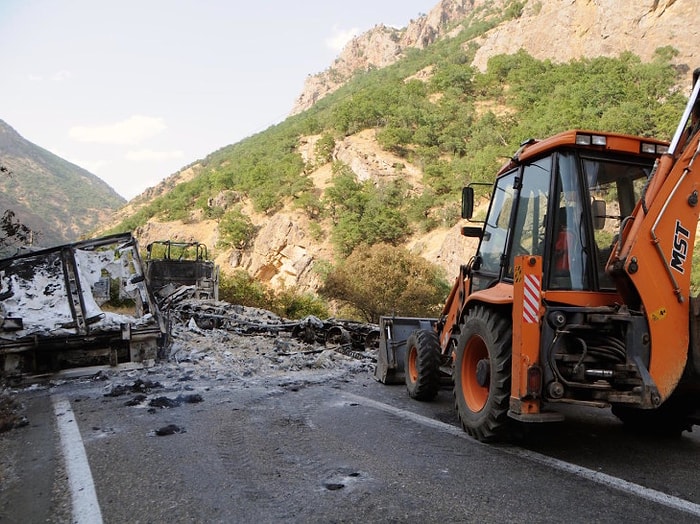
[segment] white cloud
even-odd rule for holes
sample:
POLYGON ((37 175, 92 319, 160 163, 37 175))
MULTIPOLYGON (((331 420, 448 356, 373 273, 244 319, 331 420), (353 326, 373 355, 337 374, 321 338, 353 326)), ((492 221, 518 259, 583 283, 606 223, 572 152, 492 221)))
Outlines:
POLYGON ((337 26, 333 26, 332 31, 332 36, 326 39, 325 43, 328 48, 335 52, 340 52, 350 40, 359 34, 360 32, 358 28, 342 29, 337 26))
POLYGON ((51 79, 56 82, 62 82, 67 80, 71 78, 71 76, 72 76, 70 72, 66 70, 61 70, 56 72, 52 75, 51 79))
POLYGON ((144 162, 153 161, 158 162, 173 159, 179 159, 184 157, 184 153, 180 150, 164 151, 156 151, 148 149, 142 149, 140 150, 127 152, 126 157, 129 160, 137 162, 144 162))
POLYGON ((133 145, 155 136, 163 131, 167 128, 162 118, 149 117, 140 115, 134 115, 122 121, 111 124, 95 126, 75 126, 70 129, 69 133, 69 137, 80 142, 85 142, 116 145, 133 145))
POLYGON ((63 82, 69 80, 72 76, 71 72, 67 70, 59 70, 47 76, 42 74, 32 73, 28 74, 27 78, 31 82, 43 82, 49 80, 58 83, 63 82))

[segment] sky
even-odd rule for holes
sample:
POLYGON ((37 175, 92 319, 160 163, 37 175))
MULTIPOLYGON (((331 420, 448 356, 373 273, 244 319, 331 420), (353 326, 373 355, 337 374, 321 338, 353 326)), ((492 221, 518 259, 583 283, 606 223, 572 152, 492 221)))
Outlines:
POLYGON ((439 0, 306 0, 248 0, 0 0, 0 118, 27 140, 97 175, 128 200, 194 161, 286 119, 303 87, 307 76, 326 70, 351 38, 381 23, 401 28, 436 6, 439 0))

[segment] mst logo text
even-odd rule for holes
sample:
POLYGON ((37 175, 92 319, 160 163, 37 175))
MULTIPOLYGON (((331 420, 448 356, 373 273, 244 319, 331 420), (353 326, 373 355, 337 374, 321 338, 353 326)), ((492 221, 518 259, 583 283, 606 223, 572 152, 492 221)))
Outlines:
POLYGON ((688 254, 689 239, 690 231, 682 226, 680 220, 676 220, 676 225, 673 244, 672 257, 670 264, 672 268, 682 274, 685 272, 684 268, 684 264, 688 254))

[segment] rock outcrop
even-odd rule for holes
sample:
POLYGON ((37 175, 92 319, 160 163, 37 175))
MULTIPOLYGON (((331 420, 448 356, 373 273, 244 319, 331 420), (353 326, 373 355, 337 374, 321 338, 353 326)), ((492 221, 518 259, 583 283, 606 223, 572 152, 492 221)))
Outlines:
POLYGON ((536 58, 564 62, 582 57, 616 56, 625 51, 632 52, 644 61, 652 61, 656 49, 668 45, 680 52, 674 61, 689 72, 699 65, 697 42, 700 31, 700 19, 696 16, 697 4, 694 0, 541 0, 526 4, 521 17, 499 25, 477 41, 479 45, 473 64, 481 70, 485 69, 489 58, 498 54, 511 54, 523 49, 536 58))
POLYGON ((302 92, 294 104, 291 114, 296 114, 310 107, 322 98, 338 89, 356 73, 390 65, 400 59, 407 48, 425 48, 447 33, 457 21, 461 20, 473 9, 484 3, 486 0, 442 0, 429 13, 414 20, 404 29, 398 29, 379 24, 365 33, 352 39, 329 68, 323 72, 308 77, 302 92))
POLYGON ((318 275, 312 272, 313 262, 325 255, 323 245, 312 240, 305 226, 307 222, 301 213, 282 213, 276 214, 265 221, 258 233, 252 248, 243 251, 233 250, 225 259, 216 261, 225 269, 244 269, 257 280, 268 284, 275 289, 297 287, 309 289, 317 289, 321 283, 318 275))
MULTIPOLYGON (((682 70, 689 72, 700 65, 700 58, 696 43, 700 32, 700 19, 696 16, 697 4, 695 0, 539 0, 525 2, 520 16, 500 24, 473 42, 478 48, 472 65, 485 71, 489 57, 499 54, 511 54, 523 49, 536 58, 562 62, 580 58, 603 56, 616 57, 627 50, 647 61, 651 61, 658 47, 671 46, 679 52, 674 61, 682 70)), ((459 24, 471 15, 484 20, 492 19, 514 4, 509 0, 442 0, 427 14, 411 21, 406 28, 396 29, 379 25, 349 42, 331 66, 323 72, 309 76, 291 112, 295 114, 307 109, 319 100, 338 89, 358 72, 387 66, 401 59, 408 48, 424 48, 441 38, 450 38, 463 27, 459 24)))

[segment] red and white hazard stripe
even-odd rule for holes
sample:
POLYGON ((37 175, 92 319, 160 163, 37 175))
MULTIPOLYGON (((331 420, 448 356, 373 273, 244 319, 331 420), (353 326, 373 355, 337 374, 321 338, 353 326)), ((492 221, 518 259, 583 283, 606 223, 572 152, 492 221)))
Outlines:
POLYGON ((539 300, 541 288, 539 278, 534 275, 526 275, 524 279, 523 315, 523 319, 525 323, 537 323, 539 319, 539 300))

